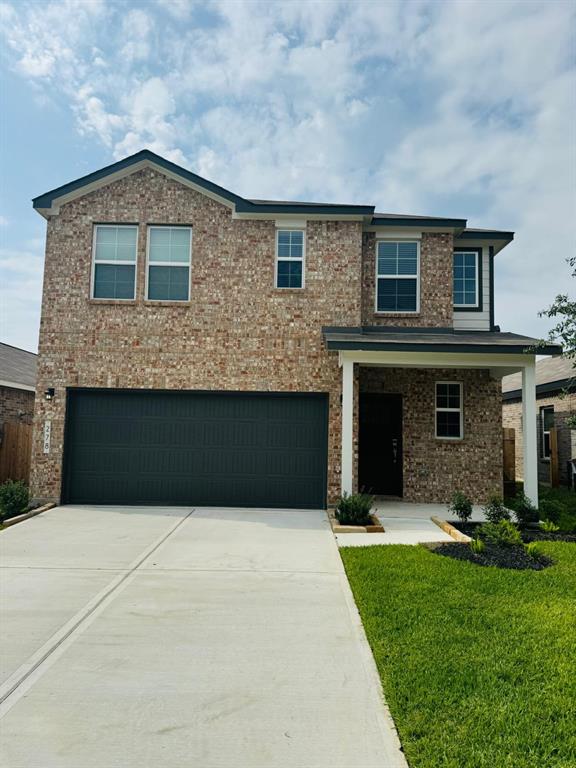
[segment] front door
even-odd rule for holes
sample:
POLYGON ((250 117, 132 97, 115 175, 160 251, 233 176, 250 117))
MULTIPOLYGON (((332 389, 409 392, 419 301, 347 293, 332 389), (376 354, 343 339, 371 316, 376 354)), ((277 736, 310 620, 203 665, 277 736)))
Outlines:
POLYGON ((360 393, 359 404, 359 490, 380 495, 402 496, 403 484, 402 461, 402 396, 397 394, 382 394, 360 393))

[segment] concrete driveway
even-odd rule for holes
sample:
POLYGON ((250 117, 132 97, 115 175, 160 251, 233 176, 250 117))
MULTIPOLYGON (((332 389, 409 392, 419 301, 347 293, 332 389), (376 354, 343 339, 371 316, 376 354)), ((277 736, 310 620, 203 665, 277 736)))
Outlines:
POLYGON ((190 766, 201 768, 398 768, 407 766, 383 702, 374 666, 325 514, 319 511, 290 511, 158 508, 62 507, 0 532, 2 635, 0 647, 0 764, 16 768, 166 768, 190 766))

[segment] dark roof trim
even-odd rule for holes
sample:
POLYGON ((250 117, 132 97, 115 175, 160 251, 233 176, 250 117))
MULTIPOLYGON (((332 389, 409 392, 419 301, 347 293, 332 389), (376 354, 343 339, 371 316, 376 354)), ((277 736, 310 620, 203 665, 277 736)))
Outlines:
POLYGON ((319 204, 295 203, 253 203, 247 200, 243 200, 236 204, 236 213, 277 213, 300 214, 332 215, 337 214, 344 215, 371 216, 374 208, 373 206, 350 205, 327 204, 323 205, 319 204))
POLYGON ((457 219, 421 217, 394 217, 392 216, 384 218, 374 216, 370 226, 403 227, 408 227, 415 228, 428 227, 465 229, 467 223, 467 219, 457 219))
MULTIPOLYGON (((334 340, 326 340, 327 350, 349 351, 394 351, 417 352, 467 353, 490 354, 534 354, 530 348, 524 345, 496 344, 490 345, 486 344, 454 343, 443 344, 439 343, 403 342, 385 342, 339 341, 334 340)), ((544 351, 539 350, 538 354, 545 354, 554 355, 560 353, 556 348, 548 347, 544 351)))
MULTIPOLYGON (((575 379, 572 378, 568 379, 564 379, 552 382, 547 382, 536 386, 536 397, 542 397, 548 395, 558 394, 564 391, 573 392, 576 388, 576 384, 575 379)), ((521 400, 522 398, 522 389, 517 389, 502 393, 502 401, 521 400)))
POLYGON ((508 242, 512 241, 514 238, 514 232, 487 230, 480 230, 466 229, 458 235, 456 239, 481 240, 500 240, 508 242))

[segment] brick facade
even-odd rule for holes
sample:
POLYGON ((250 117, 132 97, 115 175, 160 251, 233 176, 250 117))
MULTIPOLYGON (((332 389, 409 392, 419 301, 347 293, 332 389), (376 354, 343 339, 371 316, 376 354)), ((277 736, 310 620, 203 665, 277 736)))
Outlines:
MULTIPOLYGON (((275 221, 234 219, 226 206, 148 167, 63 205, 48 223, 38 374, 38 390, 55 387, 54 400, 37 400, 33 449, 32 492, 37 499, 60 499, 64 432, 66 387, 79 387, 324 392, 329 394, 328 497, 333 502, 340 492, 341 376, 337 355, 324 350, 321 327, 375 324, 452 326, 452 235, 423 234, 421 249, 421 314, 410 318, 375 318, 369 311, 374 294, 374 237, 363 235, 361 221, 308 221, 306 231, 306 280, 304 290, 274 289, 275 221), (189 225, 193 227, 191 302, 177 304, 145 301, 147 224, 189 225), (94 223, 139 223, 136 300, 120 302, 89 299, 94 223), (50 452, 43 453, 42 428, 46 419, 52 422, 50 452)), ((429 371, 395 371, 393 384, 405 393, 407 448, 405 480, 409 500, 444 500, 463 477, 475 499, 499 486, 501 438, 495 439, 494 412, 500 409, 500 397, 485 373, 465 372, 470 437, 457 446, 431 442, 421 419, 434 419, 429 371)))
MULTIPOLYGON (((542 443, 540 425, 540 408, 550 405, 554 407, 554 422, 558 432, 559 465, 560 483, 569 486, 570 480, 568 469, 568 463, 576 454, 574 443, 576 433, 566 424, 568 417, 573 416, 576 411, 576 394, 570 394, 563 397, 556 395, 548 397, 538 397, 536 405, 537 411, 538 476, 541 483, 550 483, 550 462, 542 458, 542 443)), ((522 401, 515 400, 502 403, 502 413, 503 427, 515 429, 516 480, 523 480, 523 445, 522 422, 522 401)))

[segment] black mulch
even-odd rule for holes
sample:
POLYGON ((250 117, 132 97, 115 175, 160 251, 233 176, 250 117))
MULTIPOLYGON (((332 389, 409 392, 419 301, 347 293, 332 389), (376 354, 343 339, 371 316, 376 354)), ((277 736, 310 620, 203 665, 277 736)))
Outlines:
POLYGON ((522 570, 541 570, 552 564, 552 560, 544 556, 534 558, 528 555, 522 547, 497 547, 486 545, 485 550, 480 554, 474 554, 467 543, 454 542, 437 545, 431 548, 437 554, 459 560, 466 560, 482 566, 493 566, 504 568, 522 570))
MULTIPOLYGON (((519 527, 521 536, 524 543, 528 543, 532 541, 555 541, 576 543, 576 533, 570 533, 561 531, 550 533, 545 532, 536 527, 519 527)), ((454 526, 457 530, 475 539, 477 528, 483 523, 475 522, 471 522, 463 523, 457 520, 450 520, 450 524, 454 526)))

